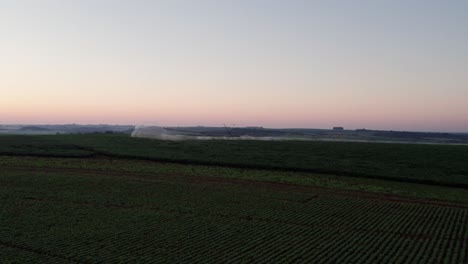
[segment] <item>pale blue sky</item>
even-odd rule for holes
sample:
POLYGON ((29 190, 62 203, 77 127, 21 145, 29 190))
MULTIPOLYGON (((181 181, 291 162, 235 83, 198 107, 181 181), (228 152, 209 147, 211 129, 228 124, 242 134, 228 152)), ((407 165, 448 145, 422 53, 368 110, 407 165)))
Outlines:
POLYGON ((154 122, 166 125, 219 125, 225 123, 243 125, 261 125, 273 127, 327 127, 338 125, 355 128, 450 131, 468 131, 468 1, 332 1, 202 0, 180 1, 40 0, 0 0, 0 123, 133 123, 154 122))

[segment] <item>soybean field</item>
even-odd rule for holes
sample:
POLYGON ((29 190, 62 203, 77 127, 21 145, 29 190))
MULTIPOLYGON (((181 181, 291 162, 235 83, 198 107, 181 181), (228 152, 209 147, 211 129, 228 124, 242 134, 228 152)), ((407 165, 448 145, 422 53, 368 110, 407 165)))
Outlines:
MULTIPOLYGON (((31 137, 29 144, 15 142, 13 137, 0 143, 3 152, 0 158, 0 259, 2 263, 170 263, 178 262, 203 263, 249 263, 254 262, 275 263, 468 263, 468 194, 466 188, 412 181, 352 176, 307 170, 288 170, 289 163, 287 159, 275 167, 268 168, 223 164, 190 163, 177 160, 177 150, 184 142, 155 142, 145 155, 152 157, 161 156, 155 145, 168 146, 175 144, 173 155, 166 160, 139 158, 133 154, 126 157, 116 150, 120 140, 128 143, 134 139, 112 136, 81 136, 64 138, 31 137), (118 155, 105 154, 104 147, 114 150, 118 155)), ((463 173, 464 164, 451 171, 444 171, 447 175, 454 172, 463 173)), ((243 142, 236 146, 252 143, 252 148, 258 148, 258 142, 243 142)), ((454 156, 465 149, 454 148, 454 156)), ((218 142, 204 142, 214 148, 218 142)), ((329 159, 337 157, 332 150, 329 159)), ((328 148, 338 148, 336 142, 328 148)), ((207 159, 207 153, 201 153, 202 158, 207 159)), ((249 164, 256 164, 261 161, 252 160, 249 164)), ((464 174, 460 174, 456 179, 463 179, 464 174)), ((451 150, 442 147, 442 152, 451 150)), ((127 152, 138 152, 129 148, 127 152)))

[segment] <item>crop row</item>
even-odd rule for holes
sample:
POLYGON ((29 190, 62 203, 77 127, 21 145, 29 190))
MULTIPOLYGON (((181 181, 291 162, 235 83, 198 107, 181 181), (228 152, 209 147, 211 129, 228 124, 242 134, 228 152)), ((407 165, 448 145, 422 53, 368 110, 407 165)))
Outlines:
MULTIPOLYGON (((267 261, 295 261, 327 263, 337 262, 368 263, 382 262, 409 263, 417 262, 434 263, 463 263, 466 259, 468 236, 466 226, 467 213, 466 209, 436 207, 432 206, 398 204, 400 209, 395 211, 393 202, 377 202, 370 200, 348 199, 324 196, 308 204, 291 203, 281 211, 276 207, 269 208, 266 204, 243 204, 244 207, 253 206, 257 212, 240 207, 232 207, 229 214, 225 214, 216 207, 202 214, 186 212, 182 214, 169 208, 156 211, 147 208, 117 209, 79 205, 65 202, 31 202, 23 205, 26 211, 21 218, 23 224, 29 222, 33 225, 26 234, 19 238, 4 230, 0 238, 6 241, 15 239, 18 244, 26 246, 35 241, 37 248, 44 252, 54 252, 64 257, 99 262, 122 259, 130 260, 138 256, 138 260, 151 259, 156 262, 160 260, 189 261, 218 260, 245 261, 251 259, 261 259, 267 261), (69 217, 73 217, 83 226, 89 226, 87 231, 75 229, 69 222, 69 217), (56 227, 44 232, 49 225, 45 219, 57 218, 56 227), (64 230, 70 230, 65 234, 61 235, 64 230), (80 218, 80 213, 88 216, 80 218), (57 214, 61 211, 65 216, 57 214)), ((3 205, 5 212, 12 212, 18 209, 18 204, 3 205)))

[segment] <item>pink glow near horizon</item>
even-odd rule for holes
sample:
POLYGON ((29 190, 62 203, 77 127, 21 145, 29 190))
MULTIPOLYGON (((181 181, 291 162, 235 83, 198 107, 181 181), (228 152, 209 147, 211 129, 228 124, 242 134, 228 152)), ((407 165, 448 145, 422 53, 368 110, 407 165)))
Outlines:
POLYGON ((69 2, 56 1, 32 2, 26 5, 13 1, 0 6, 0 124, 56 124, 60 123, 99 124, 142 124, 149 123, 172 126, 206 125, 325 128, 340 126, 352 129, 360 128, 420 131, 468 132, 468 18, 464 11, 468 6, 464 1, 437 2, 409 4, 405 1, 391 1, 377 4, 366 0, 358 7, 353 3, 334 4, 327 1, 238 1, 234 4, 204 0, 182 4, 177 1, 134 1, 113 2, 84 0, 69 2))
POLYGON ((2 124, 69 124, 73 123, 82 124, 111 124, 185 126, 194 126, 198 125, 209 126, 260 126, 276 128, 330 128, 334 126, 343 126, 350 129, 356 129, 360 128, 396 130, 400 127, 408 128, 403 130, 422 131, 461 132, 466 131, 464 126, 467 121, 465 116, 451 117, 452 118, 440 117, 437 126, 422 118, 407 116, 389 116, 381 121, 380 118, 383 114, 374 113, 368 116, 336 114, 335 115, 316 113, 305 113, 298 115, 291 113, 276 113, 252 115, 247 114, 243 116, 232 113, 207 114, 194 112, 168 113, 147 113, 110 111, 98 113, 92 111, 86 112, 76 111, 72 112, 68 111, 54 112, 25 111, 20 113, 10 113, 2 117, 2 124))

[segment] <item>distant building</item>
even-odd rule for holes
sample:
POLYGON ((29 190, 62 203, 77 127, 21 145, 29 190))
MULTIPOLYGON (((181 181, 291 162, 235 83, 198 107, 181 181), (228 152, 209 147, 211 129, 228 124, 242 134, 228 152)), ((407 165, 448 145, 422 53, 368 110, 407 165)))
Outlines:
POLYGON ((342 127, 333 127, 333 131, 344 131, 344 128, 342 127))

